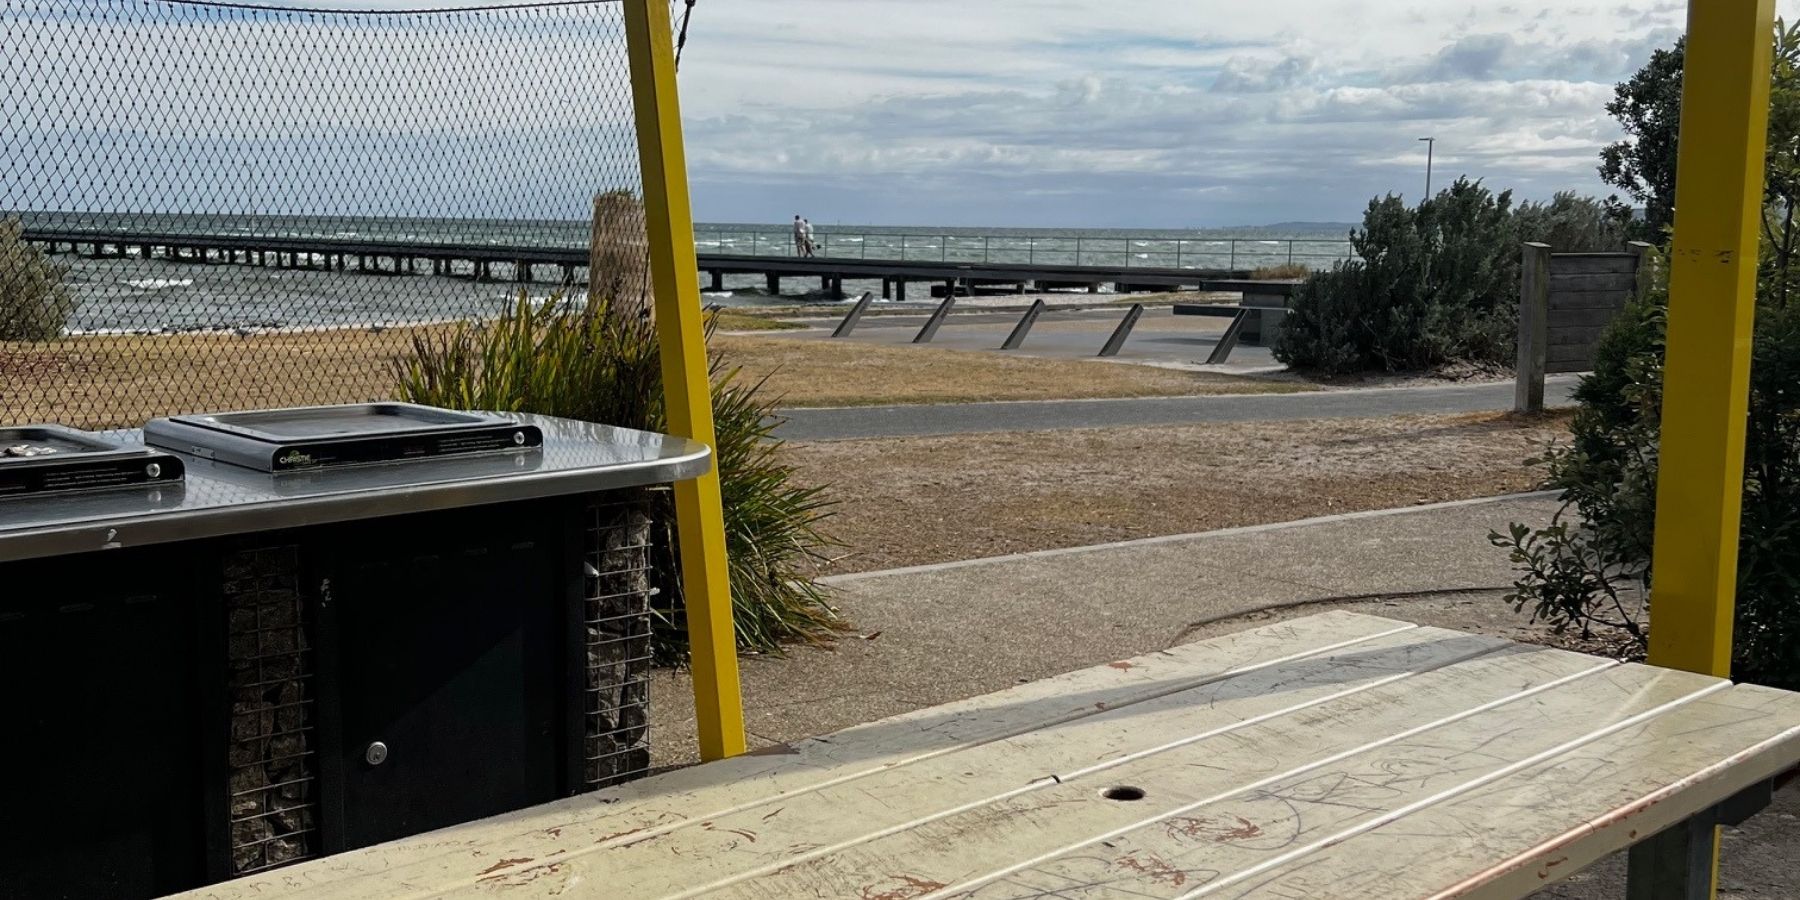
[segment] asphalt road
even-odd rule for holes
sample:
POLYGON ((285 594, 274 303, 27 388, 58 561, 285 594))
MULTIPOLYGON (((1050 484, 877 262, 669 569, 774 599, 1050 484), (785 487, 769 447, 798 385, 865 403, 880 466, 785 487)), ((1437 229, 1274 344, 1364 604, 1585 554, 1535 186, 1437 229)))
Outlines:
MULTIPOLYGON (((1317 391, 1308 393, 1088 400, 1007 402, 785 410, 775 436, 788 440, 813 441, 974 433, 1326 418, 1353 418, 1413 414, 1450 414, 1511 409, 1514 387, 1511 381, 1464 385, 1317 391)), ((1546 404, 1567 405, 1576 376, 1557 376, 1546 380, 1546 404)))

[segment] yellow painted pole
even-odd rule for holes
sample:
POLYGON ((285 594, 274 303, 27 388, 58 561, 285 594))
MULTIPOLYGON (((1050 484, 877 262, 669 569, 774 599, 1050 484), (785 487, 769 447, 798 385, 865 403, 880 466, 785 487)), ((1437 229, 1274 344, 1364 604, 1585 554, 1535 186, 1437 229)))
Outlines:
POLYGON ((1721 676, 1729 675, 1759 227, 1761 213, 1774 0, 1695 0, 1690 4, 1682 99, 1658 479, 1650 659, 1655 664, 1721 676))
MULTIPOLYGON (((1750 363, 1770 81, 1773 0, 1690 0, 1683 80, 1657 492, 1649 660, 1654 664, 1719 676, 1730 675, 1750 363)), ((1677 827, 1632 849, 1631 897, 1716 896, 1718 829, 1677 827), (1671 860, 1694 860, 1669 870, 1671 860)))
MULTIPOLYGON (((716 447, 693 232, 673 55, 673 42, 668 0, 623 0, 644 198, 652 287, 670 432, 716 447)), ((676 511, 700 750, 704 761, 738 755, 746 750, 719 483, 716 466, 703 476, 675 484, 676 511)))

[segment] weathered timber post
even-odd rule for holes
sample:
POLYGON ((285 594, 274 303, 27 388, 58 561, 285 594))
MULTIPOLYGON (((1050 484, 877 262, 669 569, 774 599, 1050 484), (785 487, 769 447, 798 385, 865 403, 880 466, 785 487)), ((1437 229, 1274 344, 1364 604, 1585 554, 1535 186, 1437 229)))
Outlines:
POLYGON ((1045 302, 1042 298, 1035 300, 1003 343, 1000 349, 1005 350, 1014 350, 1021 346, 1034 323, 1045 307, 1045 302))
POLYGON ((864 292, 849 312, 832 333, 833 338, 845 337, 851 334, 872 301, 874 295, 870 292, 864 292))
POLYGON ((1134 303, 1128 311, 1099 353, 1098 357, 1114 357, 1119 352, 1144 311, 1144 306, 1140 303, 1134 303))
POLYGON ((1514 408, 1516 412, 1535 413, 1543 409, 1544 387, 1548 340, 1548 315, 1550 247, 1543 243, 1527 242, 1522 246, 1521 279, 1514 408))
POLYGON ((946 295, 941 303, 915 337, 912 342, 916 344, 921 343, 929 343, 933 338, 954 304, 956 296, 953 287, 955 282, 952 282, 952 289, 946 295))
POLYGON ((1655 260, 1652 244, 1639 241, 1631 241, 1626 244, 1627 250, 1636 256, 1636 274, 1635 296, 1641 302, 1650 292, 1655 282, 1655 260))

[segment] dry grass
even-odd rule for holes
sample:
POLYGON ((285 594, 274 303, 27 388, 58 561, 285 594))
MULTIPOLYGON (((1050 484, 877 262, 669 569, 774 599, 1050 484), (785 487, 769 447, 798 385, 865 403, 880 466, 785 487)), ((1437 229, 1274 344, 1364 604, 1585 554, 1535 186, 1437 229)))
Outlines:
POLYGON ((844 501, 827 528, 852 550, 836 571, 859 571, 1297 519, 1320 515, 1533 490, 1542 474, 1521 464, 1553 437, 1567 436, 1567 415, 1518 417, 1482 414, 1012 433, 790 444, 790 457, 809 481, 835 484, 834 495, 844 501))
POLYGON ((719 330, 725 332, 772 331, 803 329, 805 325, 767 315, 743 312, 732 309, 722 309, 717 312, 719 330))
MULTIPOLYGON (((412 337, 451 327, 441 326, 278 333, 88 336, 42 344, 0 342, 0 418, 15 422, 53 421, 84 427, 134 426, 151 417, 170 413, 387 399, 395 394, 394 359, 408 352, 412 337)), ((1012 358, 928 348, 897 348, 719 335, 713 341, 749 378, 771 374, 770 388, 792 405, 816 406, 946 402, 967 400, 1114 397, 1296 390, 1295 385, 1114 364, 1012 358)), ((729 317, 720 327, 737 328, 737 320, 729 317)))
POLYGON ((895 347, 856 343, 758 337, 722 336, 715 339, 728 365, 743 368, 745 378, 769 378, 769 389, 784 397, 783 407, 803 407, 1022 400, 1104 398, 1237 393, 1284 393, 1307 389, 1304 385, 1239 377, 1094 361, 1056 360, 923 347, 895 347))
POLYGON ((55 421, 85 427, 134 426, 153 416, 181 412, 385 399, 392 396, 395 382, 390 361, 408 348, 411 337, 423 328, 395 328, 382 331, 350 330, 239 335, 217 334, 98 336, 66 339, 48 344, 0 344, 0 418, 21 422, 55 421))

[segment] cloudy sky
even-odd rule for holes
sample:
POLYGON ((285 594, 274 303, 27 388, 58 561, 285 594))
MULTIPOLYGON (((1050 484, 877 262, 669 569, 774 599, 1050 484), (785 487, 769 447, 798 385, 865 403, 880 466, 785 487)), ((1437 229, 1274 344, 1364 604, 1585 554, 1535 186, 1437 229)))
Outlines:
MULTIPOLYGON (((1594 169, 1597 149, 1618 135, 1603 109, 1613 86, 1681 32, 1686 6, 1678 0, 1512 0, 1467 4, 1370 0, 699 0, 681 82, 697 217, 715 221, 750 221, 806 212, 815 222, 915 224, 1187 227, 1356 218, 1369 196, 1394 190, 1415 198, 1423 189, 1427 134, 1438 138, 1434 177, 1439 183, 1463 173, 1538 199, 1563 188, 1602 194, 1594 169)), ((1792 16, 1800 0, 1781 0, 1781 11, 1792 16)))
MULTIPOLYGON (((1466 174, 1534 200, 1564 189, 1607 194, 1595 173, 1597 149, 1619 135, 1603 109, 1615 84, 1681 33, 1682 0, 1256 0, 698 0, 681 78, 695 216, 705 222, 782 222, 799 212, 822 224, 1172 228, 1355 220, 1370 197, 1394 191, 1415 200, 1423 191, 1427 135, 1436 137, 1435 183, 1466 174)), ((330 16, 107 0, 77 7, 31 0, 0 0, 0 14, 44 53, 0 55, 0 120, 25 124, 1 151, 0 208, 577 219, 596 189, 631 186, 629 103, 624 93, 617 5, 415 16, 330 16)), ((479 0, 282 0, 334 10, 463 9, 479 0)), ((1777 0, 1783 15, 1800 14, 1800 0, 1777 0)))

